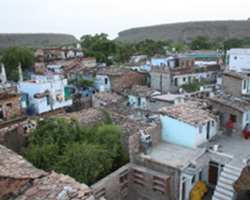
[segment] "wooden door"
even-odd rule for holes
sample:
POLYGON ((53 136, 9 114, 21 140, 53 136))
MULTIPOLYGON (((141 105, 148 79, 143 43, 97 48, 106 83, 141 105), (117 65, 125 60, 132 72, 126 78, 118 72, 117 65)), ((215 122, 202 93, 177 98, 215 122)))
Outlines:
POLYGON ((215 185, 217 184, 218 176, 218 164, 213 162, 210 162, 209 167, 209 182, 210 184, 215 185))
POLYGON ((182 185, 182 200, 186 200, 185 199, 186 185, 186 182, 183 182, 182 185))

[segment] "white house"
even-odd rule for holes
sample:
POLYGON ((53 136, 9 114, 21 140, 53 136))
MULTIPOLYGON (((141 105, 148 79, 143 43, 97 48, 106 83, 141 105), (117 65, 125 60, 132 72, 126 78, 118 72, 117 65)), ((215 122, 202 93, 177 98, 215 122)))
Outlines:
POLYGON ((58 75, 50 76, 42 76, 34 75, 31 80, 26 81, 22 82, 19 83, 20 88, 20 92, 23 96, 25 98, 26 104, 26 105, 33 104, 35 109, 36 113, 42 113, 46 112, 60 108, 73 105, 72 104, 72 100, 70 97, 69 88, 67 88, 67 79, 63 78, 62 77, 58 75))
POLYGON ((227 53, 228 69, 231 70, 242 72, 246 72, 249 73, 250 71, 250 49, 242 49, 238 48, 236 49, 230 49, 227 53))
POLYGON ((206 142, 214 136, 215 136, 218 130, 219 126, 219 117, 214 115, 209 112, 202 109, 203 104, 198 103, 191 102, 187 103, 182 103, 164 108, 160 109, 160 117, 162 124, 162 139, 165 141, 186 146, 194 148, 203 143, 206 142))

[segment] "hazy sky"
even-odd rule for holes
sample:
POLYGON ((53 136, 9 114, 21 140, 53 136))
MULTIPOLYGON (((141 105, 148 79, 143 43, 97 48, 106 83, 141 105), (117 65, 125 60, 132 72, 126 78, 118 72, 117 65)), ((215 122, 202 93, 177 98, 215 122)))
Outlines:
POLYGON ((245 20, 250 17, 250 0, 238 0, 236 1, 224 0, 154 0, 150 1, 142 0, 79 0, 0 0, 0 33, 66 33, 75 35, 78 39, 85 34, 92 34, 104 32, 109 34, 110 38, 112 39, 118 36, 118 32, 130 28, 169 23, 193 21, 216 20, 245 20))

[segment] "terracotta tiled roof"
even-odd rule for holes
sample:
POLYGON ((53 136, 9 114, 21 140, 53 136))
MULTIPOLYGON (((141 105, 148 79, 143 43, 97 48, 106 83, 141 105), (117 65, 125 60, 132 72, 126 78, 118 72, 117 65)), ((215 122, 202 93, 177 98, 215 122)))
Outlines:
POLYGON ((248 102, 238 99, 239 98, 228 97, 224 95, 216 95, 213 97, 208 98, 208 100, 219 103, 220 104, 228 106, 233 108, 242 112, 249 111, 250 109, 250 104, 248 102))
POLYGON ((249 76, 245 73, 233 71, 225 71, 223 74, 223 76, 228 76, 238 79, 242 79, 240 80, 245 79, 249 78, 249 76))
POLYGON ((129 70, 128 68, 122 67, 118 67, 113 66, 109 67, 102 68, 96 73, 99 75, 103 75, 116 76, 120 76, 129 70))
POLYGON ((52 200, 56 200, 60 199, 65 200, 72 199, 77 200, 81 200, 94 199, 92 196, 91 190, 87 185, 83 184, 81 184, 74 179, 68 176, 66 176, 62 174, 58 174, 54 172, 50 173, 49 173, 45 176, 43 178, 37 179, 33 182, 31 186, 27 189, 20 195, 19 195, 17 199, 27 200, 34 199, 45 200, 49 199, 52 200))
POLYGON ((0 177, 7 177, 17 179, 25 179, 29 178, 34 179, 40 177, 40 176, 45 174, 45 172, 36 168, 31 164, 27 161, 21 156, 12 151, 1 145, 0 146, 0 177))
POLYGON ((122 99, 122 96, 118 95, 118 94, 105 91, 106 92, 100 92, 93 95, 94 97, 99 99, 107 103, 110 103, 115 102, 120 99, 122 99))
POLYGON ((170 117, 174 118, 189 124, 196 126, 198 126, 212 120, 215 120, 211 117, 211 113, 202 109, 202 104, 195 102, 189 103, 182 103, 175 105, 167 107, 160 109, 160 114, 169 116, 170 117))
POLYGON ((149 96, 155 92, 157 92, 157 90, 155 89, 150 88, 143 86, 138 85, 134 85, 134 86, 131 87, 133 88, 129 88, 125 89, 125 93, 129 94, 127 95, 132 95, 144 97, 149 96))

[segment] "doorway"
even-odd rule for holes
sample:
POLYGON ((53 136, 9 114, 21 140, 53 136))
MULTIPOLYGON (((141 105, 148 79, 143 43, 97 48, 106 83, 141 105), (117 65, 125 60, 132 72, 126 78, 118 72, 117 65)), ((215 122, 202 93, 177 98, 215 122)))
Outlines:
POLYGON ((209 164, 209 184, 210 184, 214 186, 217 184, 218 176, 218 163, 214 162, 211 161, 209 164))
POLYGON ((3 105, 0 105, 0 119, 4 119, 4 112, 3 105))
POLYGON ((210 138, 210 122, 208 122, 207 125, 207 136, 206 137, 208 141, 210 138))

